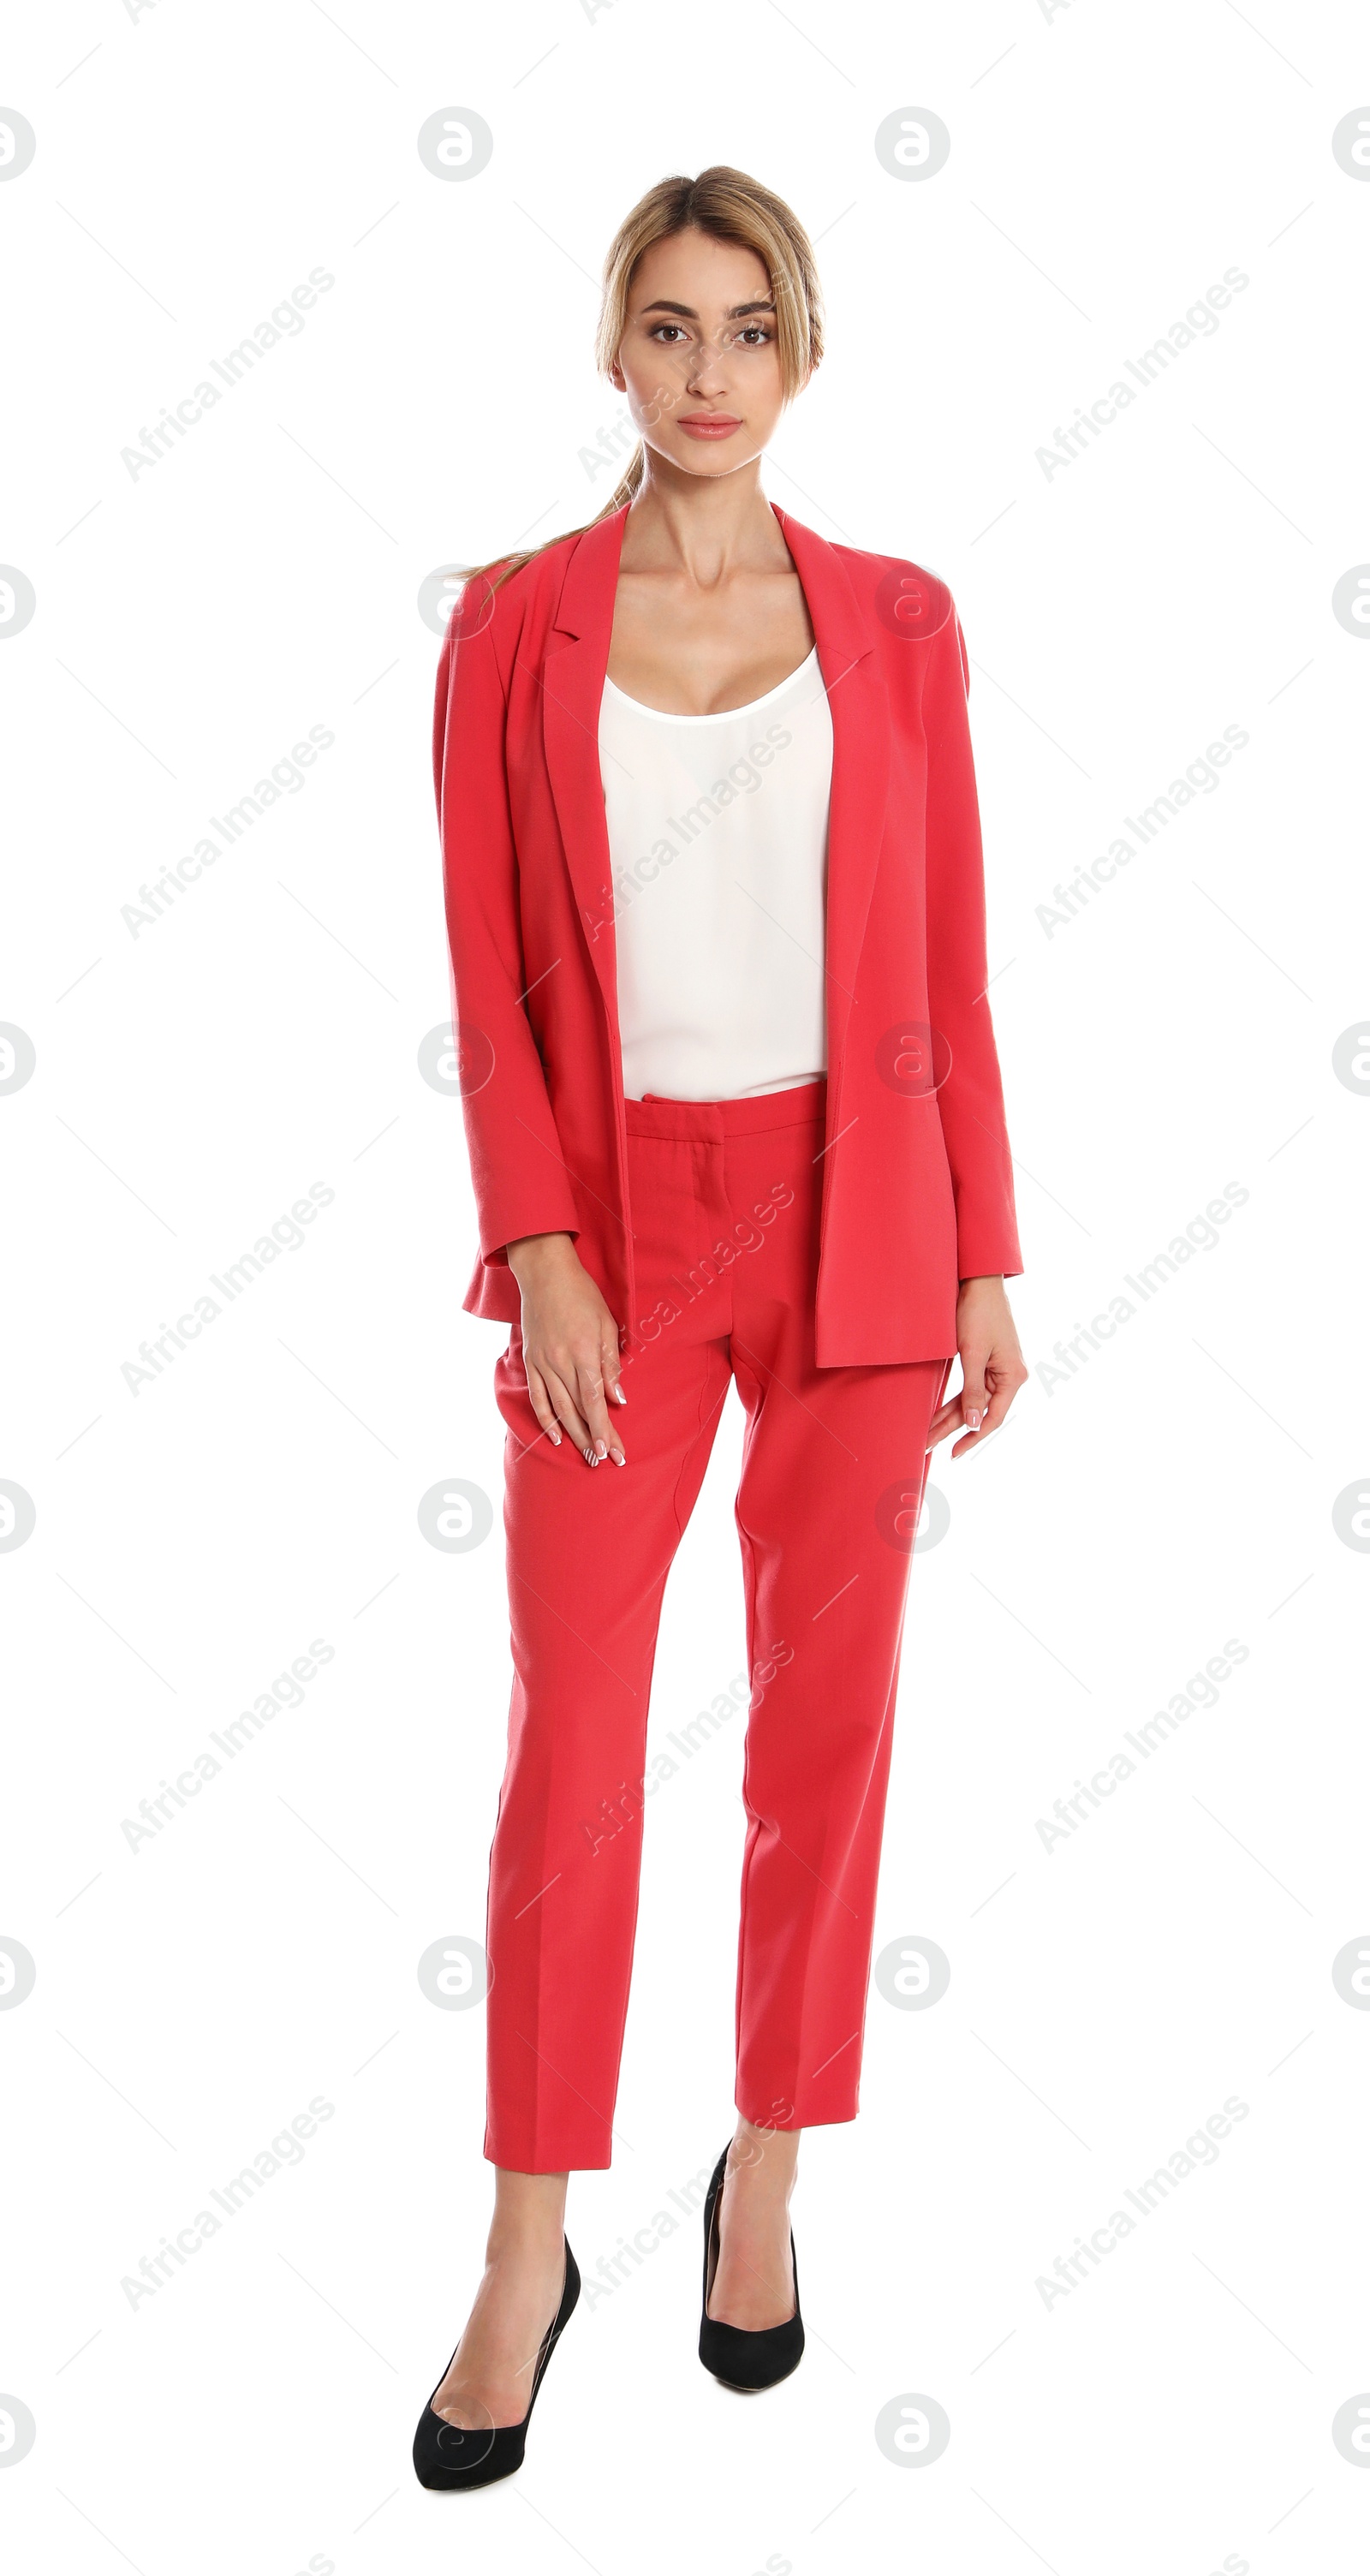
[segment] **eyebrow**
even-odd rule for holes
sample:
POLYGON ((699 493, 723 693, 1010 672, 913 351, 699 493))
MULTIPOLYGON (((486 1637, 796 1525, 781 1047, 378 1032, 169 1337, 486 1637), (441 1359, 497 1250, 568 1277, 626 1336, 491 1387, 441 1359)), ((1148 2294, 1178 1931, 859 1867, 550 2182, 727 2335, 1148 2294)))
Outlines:
MULTIPOLYGON (((694 321, 701 319, 696 309, 666 299, 659 299, 641 309, 643 314, 656 313, 667 313, 694 321)), ((739 318, 757 312, 775 312, 774 298, 765 298, 743 303, 726 309, 725 319, 739 318)))

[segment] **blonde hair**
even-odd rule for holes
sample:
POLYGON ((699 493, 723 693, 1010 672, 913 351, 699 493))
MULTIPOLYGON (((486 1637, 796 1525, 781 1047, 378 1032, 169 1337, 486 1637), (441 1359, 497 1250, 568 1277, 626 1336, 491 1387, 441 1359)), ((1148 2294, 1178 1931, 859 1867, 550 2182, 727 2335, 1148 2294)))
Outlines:
MULTIPOLYGON (((778 354, 785 401, 795 398, 823 355, 823 322, 820 287, 812 247, 803 226, 785 201, 740 170, 717 164, 692 179, 681 174, 661 180, 630 211, 612 240, 604 263, 602 307, 595 339, 599 371, 608 376, 624 336, 632 279, 641 257, 652 244, 692 228, 754 251, 766 269, 776 312, 778 354)), ((532 548, 468 568, 467 579, 499 569, 492 590, 537 555, 613 515, 639 491, 646 468, 642 440, 611 497, 592 520, 532 548)))

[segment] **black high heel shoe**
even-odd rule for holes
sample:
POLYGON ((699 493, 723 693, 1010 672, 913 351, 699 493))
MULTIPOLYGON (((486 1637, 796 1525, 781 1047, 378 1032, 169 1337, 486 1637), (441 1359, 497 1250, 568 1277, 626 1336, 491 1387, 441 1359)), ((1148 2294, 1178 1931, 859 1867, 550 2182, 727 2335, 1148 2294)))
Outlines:
POLYGON ((704 2207, 704 2250, 703 2297, 698 2354, 704 2367, 724 2384, 739 2391, 754 2392, 776 2385, 796 2369, 804 2351, 805 2335, 800 2307, 793 2231, 790 2239, 795 2291, 794 2317, 768 2329, 746 2330, 709 2318, 708 2300, 718 2259, 718 2208, 723 2186, 728 2152, 726 2147, 715 2168, 704 2207))
MULTIPOLYGON (((566 2242, 564 2283, 559 2308, 539 2348, 527 2413, 516 2425, 464 2430, 434 2413, 431 2397, 417 2428, 413 2448, 414 2469, 422 2486, 435 2490, 470 2489, 490 2484, 513 2474, 523 2463, 527 2430, 538 2391, 555 2346, 578 2301, 582 2282, 572 2251, 566 2242)), ((435 2398, 442 2385, 441 2379, 432 2394, 435 2398)))

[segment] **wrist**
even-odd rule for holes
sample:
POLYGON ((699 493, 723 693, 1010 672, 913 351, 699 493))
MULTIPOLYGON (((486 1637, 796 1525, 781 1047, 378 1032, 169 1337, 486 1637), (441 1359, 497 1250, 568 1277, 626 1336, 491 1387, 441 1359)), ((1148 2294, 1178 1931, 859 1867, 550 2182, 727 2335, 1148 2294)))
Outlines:
POLYGON ((516 1239, 506 1244, 505 1253, 508 1265, 521 1287, 527 1279, 540 1276, 563 1265, 568 1258, 574 1260, 573 1238, 568 1231, 538 1234, 516 1239))

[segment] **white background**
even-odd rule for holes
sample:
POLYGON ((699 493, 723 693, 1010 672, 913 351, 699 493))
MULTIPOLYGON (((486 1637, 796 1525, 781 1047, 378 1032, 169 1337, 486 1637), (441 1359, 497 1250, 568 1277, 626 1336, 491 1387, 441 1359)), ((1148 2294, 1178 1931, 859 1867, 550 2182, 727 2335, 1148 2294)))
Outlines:
MULTIPOLYGON (((34 1076, 2 1099, 11 1386, 0 1472, 34 1499, 34 1533, 0 1561, 10 1639, 2 1935, 33 1953, 38 1983, 1 2021, 9 2268, 0 2375, 38 2430, 0 2485, 16 2568, 183 2571, 770 2569, 1331 2570, 1363 2565, 1370 2479, 1333 2445, 1334 2411, 1370 2385, 1363 2144, 1370 2020, 1334 1990, 1333 1957, 1370 1934, 1364 1745, 1350 1648, 1367 1569, 1332 1510, 1368 1468, 1359 1300, 1365 1099, 1334 1075, 1332 1047, 1365 1008, 1363 791, 1351 768, 1370 653, 1332 614, 1333 585, 1370 553, 1364 474, 1365 186, 1336 165, 1332 130, 1370 97, 1360 13, 1277 0, 895 8, 552 1, 503 9, 71 0, 12 25, 4 90, 38 147, 0 196, 9 299, 1 556, 34 584, 34 617, 0 642, 11 875, 1 1016, 33 1040, 34 1076), (936 1941, 952 1983, 926 2012, 871 2000, 861 2120, 808 2138, 794 2211, 810 2349, 791 2383, 748 2404, 699 2370, 694 2221, 578 2314, 549 2375, 520 2479, 469 2499, 420 2492, 407 2450, 474 2287, 487 2217, 481 2012, 435 2009, 415 1972, 430 1943, 479 1935, 509 1686, 500 1541, 444 1555, 420 1534, 419 1497, 455 1476, 498 1498, 497 1330, 459 1313, 475 1237, 457 1104, 420 1078, 418 1047, 450 1011, 428 753, 437 642, 415 605, 425 575, 585 521, 612 485, 584 456, 623 413, 591 361, 602 253, 646 185, 731 160, 783 193, 818 243, 830 354, 768 460, 769 493, 824 536, 915 558, 951 582, 971 652, 994 978, 1027 1269, 1012 1295, 1033 1378, 991 1449, 933 1472, 951 1527, 915 1564, 877 1943, 936 1941), (121 1367, 315 1181, 336 1195, 292 1251, 135 1394, 121 1367), (334 746, 173 908, 133 937, 121 911, 317 723, 334 746), (121 1825, 318 1637, 335 1650, 302 1699, 134 1852, 121 1825), (294 335, 136 479, 120 456, 318 265, 336 280, 294 335), (300 2160, 136 2307, 120 2285, 318 2095, 335 2107, 300 2160), (1232 1639, 1247 1661, 1113 1797, 1048 1852, 1036 1823, 1232 1639), (1219 2155, 1049 2307, 1035 2284, 1232 2095, 1249 2107, 1219 2155), (1037 910, 1231 724, 1250 744, 1141 854, 1050 937, 1037 910), (1249 287, 1068 469, 1036 456, 1233 265, 1249 287), (1227 1227, 1060 1385, 1040 1365, 1230 1182, 1250 1193, 1227 1227), (419 125, 447 105, 478 110, 496 139, 482 175, 445 184, 418 160, 419 125), (881 168, 875 128, 905 105, 946 121, 950 161, 920 184, 881 168), (875 2442, 879 2409, 913 2393, 947 2410, 944 2456, 903 2467, 875 2442)), ((586 2276, 713 2161, 729 2131, 741 1720, 654 1800, 614 2168, 573 2181, 568 2228, 586 2276)), ((727 1684, 745 1656, 731 1504, 741 1416, 733 1402, 667 1602, 652 1727, 657 1744, 727 1684)))

